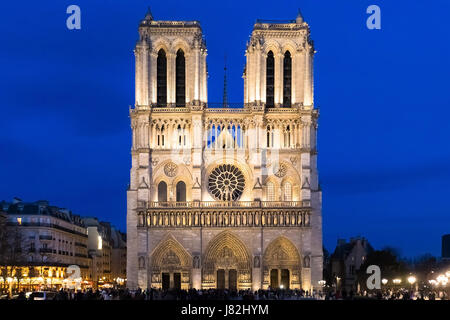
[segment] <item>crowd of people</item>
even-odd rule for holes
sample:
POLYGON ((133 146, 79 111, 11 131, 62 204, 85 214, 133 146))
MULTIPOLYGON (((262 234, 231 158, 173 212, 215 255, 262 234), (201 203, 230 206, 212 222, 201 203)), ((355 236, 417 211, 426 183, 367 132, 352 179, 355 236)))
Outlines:
MULTIPOLYGON (((200 290, 193 289, 185 290, 165 290, 153 289, 131 291, 127 289, 109 289, 95 290, 91 289, 83 290, 78 290, 62 289, 46 296, 48 300, 288 300, 311 299, 322 298, 322 294, 318 295, 314 293, 313 295, 306 291, 302 290, 259 290, 254 292, 250 290, 214 290, 216 289, 200 290)), ((35 300, 35 293, 27 294, 23 291, 9 298, 20 300, 35 300)))
MULTIPOLYGON (((200 290, 193 289, 185 290, 165 290, 153 289, 131 291, 127 289, 109 289, 95 290, 91 289, 79 290, 61 289, 46 295, 46 300, 74 300, 76 301, 85 300, 187 300, 199 301, 206 300, 307 300, 345 300, 366 299, 389 300, 423 300, 448 299, 445 294, 436 296, 435 292, 414 292, 406 290, 402 290, 392 291, 388 290, 371 292, 364 292, 360 294, 356 294, 352 291, 348 292, 344 290, 329 290, 325 293, 321 292, 310 292, 302 290, 277 289, 261 290, 254 291, 248 290, 218 290, 214 289, 200 290)), ((36 293, 26 293, 23 291, 11 297, 6 297, 7 299, 28 300, 35 300, 36 293)))

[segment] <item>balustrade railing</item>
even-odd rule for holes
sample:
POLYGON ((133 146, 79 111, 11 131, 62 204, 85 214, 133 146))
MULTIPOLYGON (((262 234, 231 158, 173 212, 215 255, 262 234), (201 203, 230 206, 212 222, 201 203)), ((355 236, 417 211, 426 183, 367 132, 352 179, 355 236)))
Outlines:
POLYGON ((145 203, 140 203, 139 207, 154 208, 287 208, 310 207, 310 201, 196 201, 182 202, 170 201, 166 202, 154 201, 145 203))
POLYGON ((255 210, 249 209, 232 211, 217 209, 210 210, 176 210, 172 209, 166 210, 153 210, 149 209, 138 212, 138 227, 160 228, 169 227, 266 227, 310 227, 310 221, 311 211, 302 209, 268 210, 255 210))

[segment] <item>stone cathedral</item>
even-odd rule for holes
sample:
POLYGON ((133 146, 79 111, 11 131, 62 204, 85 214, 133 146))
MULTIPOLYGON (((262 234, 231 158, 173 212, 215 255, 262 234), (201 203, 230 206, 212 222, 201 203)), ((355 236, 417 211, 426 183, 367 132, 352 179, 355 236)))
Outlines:
POLYGON ((277 21, 257 20, 246 47, 246 62, 243 74, 244 84, 244 100, 239 106, 223 103, 208 103, 206 45, 199 21, 158 21, 149 12, 139 24, 139 38, 135 47, 135 106, 130 109, 132 136, 130 183, 127 192, 127 284, 130 289, 143 288, 252 289, 285 288, 310 290, 319 289, 323 266, 321 192, 318 182, 316 141, 318 109, 314 108, 313 85, 313 64, 314 48, 308 25, 299 14, 295 20, 277 21))

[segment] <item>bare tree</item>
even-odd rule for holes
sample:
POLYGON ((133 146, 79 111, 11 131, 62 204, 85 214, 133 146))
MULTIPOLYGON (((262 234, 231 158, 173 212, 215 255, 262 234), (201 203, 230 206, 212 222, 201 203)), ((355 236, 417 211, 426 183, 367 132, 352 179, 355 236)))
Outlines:
POLYGON ((16 278, 18 283, 23 276, 22 271, 25 261, 25 253, 23 247, 23 237, 20 229, 20 225, 14 224, 9 224, 3 219, 0 226, 0 263, 1 273, 4 280, 9 277, 12 278, 16 278))

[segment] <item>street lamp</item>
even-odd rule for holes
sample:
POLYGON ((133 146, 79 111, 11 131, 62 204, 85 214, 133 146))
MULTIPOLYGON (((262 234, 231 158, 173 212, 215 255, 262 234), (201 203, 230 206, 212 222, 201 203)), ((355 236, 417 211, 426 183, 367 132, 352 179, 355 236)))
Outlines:
POLYGON ((383 279, 381 280, 383 285, 385 285, 389 282, 388 281, 387 279, 383 279))
POLYGON ((436 280, 439 281, 437 282, 444 286, 446 286, 446 285, 448 282, 448 278, 444 275, 439 275, 436 280))
POLYGON ((417 280, 415 276, 412 275, 407 278, 407 279, 410 284, 410 289, 413 294, 413 285, 416 281, 417 280))

